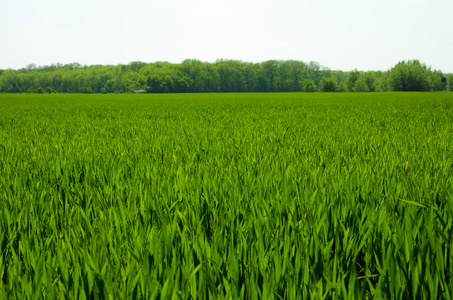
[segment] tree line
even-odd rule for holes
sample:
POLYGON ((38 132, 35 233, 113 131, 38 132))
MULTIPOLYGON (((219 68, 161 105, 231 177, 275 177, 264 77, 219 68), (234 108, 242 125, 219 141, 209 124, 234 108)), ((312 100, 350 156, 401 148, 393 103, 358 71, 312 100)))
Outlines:
POLYGON ((434 70, 417 60, 402 61, 387 71, 378 71, 362 72, 355 70, 347 72, 330 70, 316 62, 307 63, 295 60, 271 60, 259 63, 253 63, 234 60, 218 60, 214 63, 204 62, 194 59, 186 59, 182 63, 156 62, 152 63, 132 62, 126 65, 99 65, 83 66, 79 63, 55 64, 48 66, 38 66, 31 64, 25 68, 16 70, 0 70, 0 92, 13 93, 129 93, 176 93, 199 92, 361 92, 388 91, 438 91, 447 89, 447 76, 449 90, 453 90, 453 75, 446 76, 439 71, 434 70))

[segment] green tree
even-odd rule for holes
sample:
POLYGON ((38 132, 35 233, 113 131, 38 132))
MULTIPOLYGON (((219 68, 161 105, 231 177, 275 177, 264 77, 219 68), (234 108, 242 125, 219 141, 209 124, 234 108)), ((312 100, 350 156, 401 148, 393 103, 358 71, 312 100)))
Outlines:
POLYGON ((179 70, 184 74, 184 77, 190 78, 189 92, 218 92, 220 87, 220 77, 214 64, 204 63, 198 60, 194 59, 193 60, 187 59, 179 66, 179 70))
POLYGON ((347 92, 347 88, 345 84, 344 83, 340 83, 342 84, 337 85, 337 87, 335 91, 338 92, 347 92))
POLYGON ((355 85, 357 80, 359 79, 360 75, 360 73, 356 70, 358 69, 354 69, 354 70, 350 72, 348 78, 346 79, 346 83, 347 89, 349 92, 353 92, 354 90, 355 85))
POLYGON ((306 64, 300 61, 297 61, 293 60, 289 62, 290 66, 290 87, 289 91, 293 92, 297 92, 301 90, 303 85, 302 81, 304 74, 306 70, 306 64))
MULTIPOLYGON (((40 86, 46 93, 50 91, 68 93, 90 92, 127 93, 145 90, 158 93, 177 92, 264 92, 278 91, 282 92, 309 91, 393 91, 417 90, 436 91, 445 89, 444 75, 440 71, 432 70, 416 60, 400 62, 388 72, 361 72, 354 70, 350 72, 332 71, 315 62, 311 62, 270 60, 260 63, 250 63, 234 60, 218 60, 215 64, 188 59, 177 65, 167 62, 146 63, 142 62, 132 62, 126 65, 104 65, 83 66, 77 63, 42 66, 31 65, 18 70, 0 70, 0 92, 14 93, 30 91, 36 91, 40 86)), ((447 87, 451 89, 451 79, 447 78, 447 87)))
POLYGON ((178 75, 179 76, 176 76, 174 80, 175 84, 174 88, 174 92, 179 93, 184 93, 189 91, 191 79, 187 77, 182 77, 178 75))
POLYGON ((138 61, 133 61, 135 62, 130 62, 127 66, 130 71, 133 72, 139 72, 139 70, 147 65, 146 63, 138 61))
POLYGON ((442 72, 438 71, 432 71, 429 75, 428 82, 429 80, 430 90, 433 91, 440 91, 445 90, 445 86, 442 82, 442 78, 443 76, 442 72))
POLYGON ((220 90, 222 92, 245 92, 247 84, 246 85, 246 80, 242 71, 242 62, 238 61, 230 60, 217 60, 216 65, 219 76, 220 90))
POLYGON ((281 93, 282 92, 290 91, 290 87, 291 83, 290 79, 291 73, 291 66, 289 61, 278 61, 277 68, 277 75, 278 73, 277 82, 278 89, 281 93))
POLYGON ((246 91, 248 92, 252 92, 256 90, 258 83, 258 64, 250 63, 245 62, 242 66, 242 71, 245 81, 246 87, 246 91))
MULTIPOLYGON (((359 72, 359 76, 360 77, 356 78, 357 74, 355 74, 350 78, 354 78, 355 82, 352 91, 355 92, 372 92, 376 91, 376 81, 374 76, 372 72, 366 72, 361 74, 359 72)), ((351 79, 350 83, 354 80, 352 79, 351 79)))
POLYGON ((320 85, 320 90, 323 92, 335 92, 337 87, 337 85, 336 81, 332 78, 322 78, 320 85))
POLYGON ((408 61, 402 61, 393 67, 389 72, 389 85, 391 90, 396 91, 429 91, 431 88, 429 78, 430 69, 428 68, 418 60, 410 60, 408 61))
POLYGON ((147 78, 145 76, 141 75, 140 75, 137 81, 137 85, 139 88, 143 88, 143 90, 146 86, 146 84, 147 78))
POLYGON ((263 74, 267 80, 268 84, 269 83, 268 87, 270 92, 277 91, 277 88, 275 83, 277 75, 278 75, 277 70, 278 72, 278 61, 276 60, 268 60, 270 61, 266 61, 261 64, 263 72, 263 74))
POLYGON ((318 62, 310 61, 307 66, 306 73, 306 77, 314 81, 315 86, 319 86, 320 85, 321 77, 321 66, 318 62))
POLYGON ((370 92, 370 90, 367 84, 365 76, 363 76, 356 80, 353 90, 355 92, 370 92))
POLYGON ((82 94, 83 93, 84 93, 88 94, 93 92, 91 88, 92 87, 82 86, 80 90, 82 94))
POLYGON ((305 79, 303 83, 303 90, 306 92, 316 92, 316 88, 317 89, 314 81, 310 79, 305 79))
POLYGON ((156 75, 151 75, 153 76, 149 76, 147 80, 147 87, 146 92, 149 93, 164 93, 166 92, 166 88, 165 84, 163 80, 160 76, 156 75))
POLYGON ((449 74, 451 75, 448 75, 447 80, 447 87, 449 91, 453 91, 453 74, 449 74))
POLYGON ((114 79, 110 79, 105 82, 104 88, 107 94, 108 93, 114 93, 115 91, 115 86, 116 84, 114 79))
POLYGON ((364 81, 367 86, 369 92, 373 92, 376 91, 376 81, 374 76, 372 72, 367 72, 362 75, 364 81))

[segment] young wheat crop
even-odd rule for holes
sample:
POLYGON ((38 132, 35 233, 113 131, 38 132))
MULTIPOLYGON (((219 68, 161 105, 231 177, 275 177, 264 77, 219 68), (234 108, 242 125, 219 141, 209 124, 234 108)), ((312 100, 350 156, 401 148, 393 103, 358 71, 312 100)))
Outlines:
POLYGON ((453 295, 452 233, 453 211, 453 96, 447 93, 293 94, 88 95, 0 95, 0 298, 155 298, 284 298, 340 298, 451 299, 453 295))

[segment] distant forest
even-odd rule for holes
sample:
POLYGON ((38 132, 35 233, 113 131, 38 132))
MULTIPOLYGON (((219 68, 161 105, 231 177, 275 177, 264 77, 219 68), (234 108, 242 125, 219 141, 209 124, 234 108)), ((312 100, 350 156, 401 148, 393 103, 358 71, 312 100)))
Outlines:
POLYGON ((218 60, 214 63, 203 62, 195 59, 188 59, 179 64, 164 62, 147 63, 143 62, 132 62, 126 65, 101 65, 83 66, 79 63, 55 64, 48 66, 38 66, 31 64, 25 68, 17 70, 0 70, 0 92, 9 93, 158 93, 217 92, 363 92, 386 91, 430 91, 453 90, 453 75, 446 75, 439 71, 434 70, 417 60, 402 61, 387 71, 378 71, 362 72, 355 70, 347 72, 330 70, 315 62, 271 60, 259 63, 253 63, 234 60, 218 60))

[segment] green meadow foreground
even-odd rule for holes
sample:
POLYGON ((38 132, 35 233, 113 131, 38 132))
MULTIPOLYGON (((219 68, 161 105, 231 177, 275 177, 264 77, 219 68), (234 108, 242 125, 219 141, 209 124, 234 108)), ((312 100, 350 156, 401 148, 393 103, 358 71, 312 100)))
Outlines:
POLYGON ((112 298, 182 298, 246 298, 251 299, 338 298, 453 299, 453 93, 399 93, 345 94, 271 93, 266 94, 80 95, 24 95, 0 94, 0 298, 112 298))

